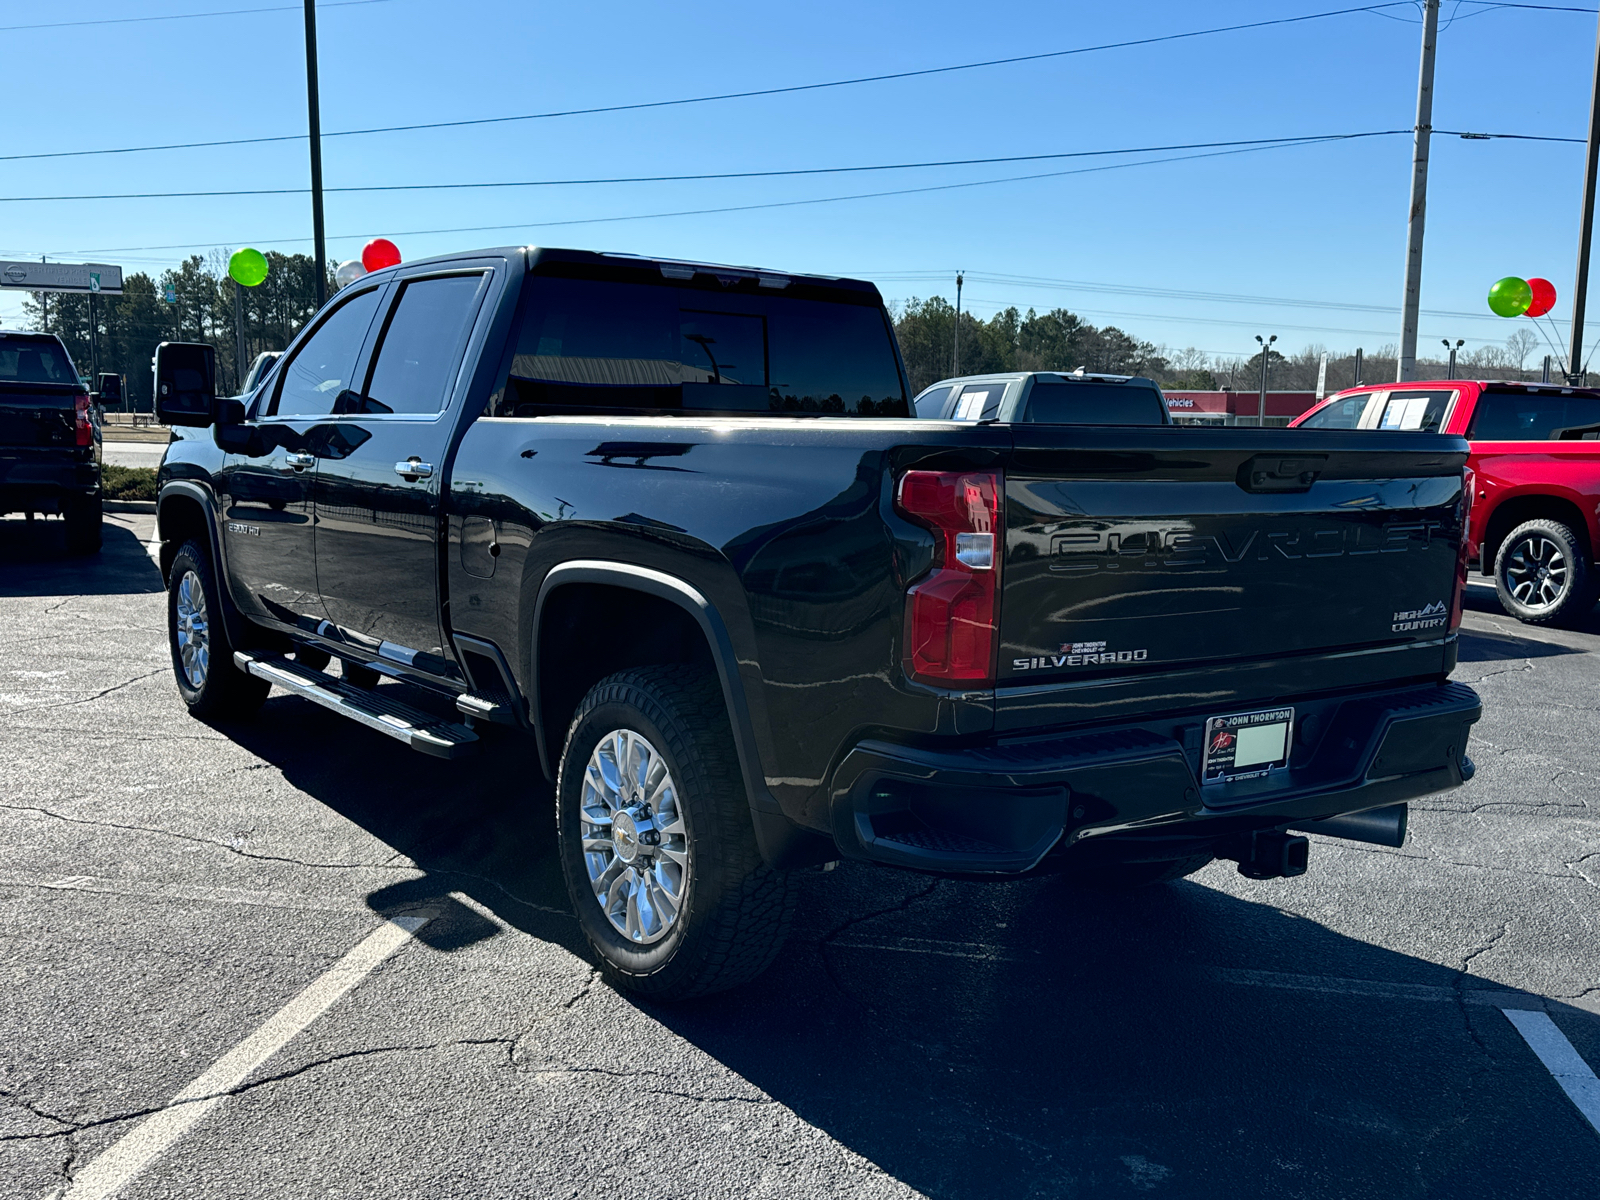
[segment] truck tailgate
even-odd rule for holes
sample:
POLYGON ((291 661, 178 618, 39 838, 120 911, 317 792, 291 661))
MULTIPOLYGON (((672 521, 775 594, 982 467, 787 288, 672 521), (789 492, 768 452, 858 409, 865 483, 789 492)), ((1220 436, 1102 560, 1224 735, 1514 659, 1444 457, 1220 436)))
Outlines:
POLYGON ((80 390, 70 385, 24 383, 0 380, 0 447, 72 447, 76 445, 75 404, 80 390))
POLYGON ((1458 567, 1465 441, 1436 435, 1333 433, 1313 430, 1158 427, 1057 428, 1019 425, 1005 483, 1005 548, 998 673, 999 686, 1159 675, 1180 668, 1232 668, 1330 651, 1438 641, 1447 633, 1458 567))

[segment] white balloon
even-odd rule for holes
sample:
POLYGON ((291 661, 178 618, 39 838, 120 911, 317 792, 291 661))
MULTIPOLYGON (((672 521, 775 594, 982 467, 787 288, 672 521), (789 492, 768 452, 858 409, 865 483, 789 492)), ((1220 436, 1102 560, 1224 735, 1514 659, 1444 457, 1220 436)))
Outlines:
POLYGON ((366 274, 367 272, 360 259, 351 259, 340 264, 337 268, 335 274, 335 280, 339 289, 348 286, 366 274))

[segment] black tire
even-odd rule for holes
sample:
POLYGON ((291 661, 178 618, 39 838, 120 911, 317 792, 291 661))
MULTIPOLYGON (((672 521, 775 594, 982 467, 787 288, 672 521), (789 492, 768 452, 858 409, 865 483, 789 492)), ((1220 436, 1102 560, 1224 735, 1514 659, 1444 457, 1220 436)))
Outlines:
POLYGON ((1213 855, 1197 855, 1175 860, 1128 862, 1097 860, 1080 864, 1069 871, 1068 877, 1074 886, 1097 891, 1121 891, 1166 884, 1193 874, 1214 861, 1213 855))
MULTIPOLYGON (((557 785, 558 850, 569 893, 581 927, 609 983, 655 1001, 681 1000, 731 988, 756 977, 773 962, 785 941, 798 894, 789 874, 767 869, 759 853, 721 689, 713 675, 687 666, 652 666, 616 673, 595 685, 580 704, 565 741, 557 785), (661 844, 636 853, 661 856, 670 841, 687 861, 676 914, 655 942, 638 943, 613 924, 592 880, 582 841, 587 768, 600 743, 622 730, 642 737, 671 774, 677 818, 665 821, 664 809, 652 812, 661 828, 682 832, 654 835, 661 844)), ((621 862, 620 841, 605 841, 616 866, 619 880, 635 868, 621 862)), ((599 810, 591 793, 591 812, 599 810)))
POLYGON ((343 681, 357 687, 368 689, 372 689, 377 687, 381 678, 380 673, 370 667, 347 660, 341 660, 341 676, 343 681))
POLYGON ((102 545, 102 528, 103 510, 102 497, 97 493, 92 496, 77 496, 69 498, 63 505, 67 550, 73 554, 90 554, 99 552, 102 545))
POLYGON ((183 544, 173 559, 168 584, 169 645, 178 689, 191 715, 203 720, 248 716, 257 710, 270 692, 270 684, 238 669, 233 660, 233 648, 220 615, 221 599, 208 548, 196 539, 183 544), (192 652, 186 666, 185 651, 204 646, 203 670, 195 671, 196 656, 192 652), (200 629, 194 620, 197 582, 199 591, 200 629))
POLYGON ((1508 614, 1530 625, 1563 625, 1583 619, 1594 606, 1597 591, 1595 571, 1581 541, 1569 526, 1553 519, 1541 518, 1519 524, 1502 541, 1495 556, 1494 580, 1501 605, 1508 614))

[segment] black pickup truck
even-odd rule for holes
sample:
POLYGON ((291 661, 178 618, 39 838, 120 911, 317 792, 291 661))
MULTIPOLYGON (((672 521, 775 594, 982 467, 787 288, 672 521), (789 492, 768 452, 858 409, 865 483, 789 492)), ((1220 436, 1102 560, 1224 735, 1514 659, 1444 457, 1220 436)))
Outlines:
POLYGON ((65 348, 55 335, 15 331, 0 332, 0 516, 13 512, 58 514, 64 519, 67 550, 82 555, 100 550, 102 540, 101 433, 91 392, 80 380, 65 348))
POLYGON ((455 759, 484 736, 526 734, 530 766, 555 784, 559 854, 579 921, 613 982, 659 999, 697 995, 751 978, 776 955, 794 907, 793 871, 846 858, 972 878, 1062 871, 1084 886, 1130 886, 1176 879, 1221 856, 1260 879, 1304 872, 1310 831, 1398 846, 1409 800, 1463 783, 1477 696, 1446 679, 1454 667, 1464 574, 1464 441, 1449 437, 1159 425, 1095 426, 912 419, 903 366, 878 290, 864 282, 587 252, 509 248, 417 262, 369 275, 331 300, 248 396, 214 397, 208 346, 165 344, 156 355, 157 403, 177 432, 160 471, 159 518, 177 687, 197 718, 248 713, 276 686, 428 753, 455 759))

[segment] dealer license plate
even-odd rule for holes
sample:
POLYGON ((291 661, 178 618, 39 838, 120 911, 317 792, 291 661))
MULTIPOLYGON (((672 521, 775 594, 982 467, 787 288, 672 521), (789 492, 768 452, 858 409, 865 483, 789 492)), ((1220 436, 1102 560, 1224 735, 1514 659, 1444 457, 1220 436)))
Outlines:
POLYGON ((1214 717, 1206 722, 1202 781, 1207 784, 1258 777, 1287 766, 1294 718, 1293 707, 1214 717))

